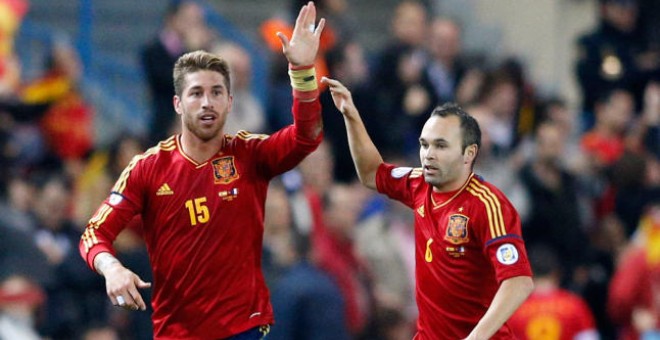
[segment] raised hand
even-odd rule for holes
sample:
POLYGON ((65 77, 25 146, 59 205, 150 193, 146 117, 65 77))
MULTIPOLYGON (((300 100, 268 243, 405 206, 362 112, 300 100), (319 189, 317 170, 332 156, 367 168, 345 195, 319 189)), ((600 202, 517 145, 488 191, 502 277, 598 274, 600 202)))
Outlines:
POLYGON ((302 7, 296 20, 291 40, 284 34, 278 31, 277 35, 282 43, 283 52, 290 64, 294 66, 305 66, 314 64, 319 47, 320 37, 322 31, 325 25, 325 18, 320 20, 318 26, 315 26, 316 20, 316 9, 314 3, 311 1, 302 7))
POLYGON ((334 104, 339 111, 344 115, 348 117, 358 114, 357 108, 354 105, 351 93, 342 83, 337 80, 332 79, 325 77, 323 77, 321 82, 327 85, 331 93, 334 104))

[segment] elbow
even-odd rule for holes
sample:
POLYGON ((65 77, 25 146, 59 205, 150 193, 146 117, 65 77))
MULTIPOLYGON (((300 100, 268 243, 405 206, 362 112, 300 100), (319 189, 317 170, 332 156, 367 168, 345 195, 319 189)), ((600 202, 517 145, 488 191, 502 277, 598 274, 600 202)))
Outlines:
POLYGON ((373 190, 376 190, 376 185, 375 172, 373 173, 366 173, 358 172, 358 178, 361 184, 366 187, 373 190))

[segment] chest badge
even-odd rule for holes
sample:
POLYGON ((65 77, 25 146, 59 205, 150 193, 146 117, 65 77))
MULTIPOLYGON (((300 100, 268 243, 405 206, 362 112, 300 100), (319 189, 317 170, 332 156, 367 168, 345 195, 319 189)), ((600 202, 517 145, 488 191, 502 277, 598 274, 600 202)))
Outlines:
POLYGON ((446 230, 445 240, 455 245, 463 244, 469 242, 468 229, 468 222, 469 218, 467 216, 456 214, 450 216, 446 230))
POLYGON ((212 161, 215 183, 218 184, 227 184, 232 182, 240 177, 235 166, 233 156, 228 156, 219 158, 212 161))

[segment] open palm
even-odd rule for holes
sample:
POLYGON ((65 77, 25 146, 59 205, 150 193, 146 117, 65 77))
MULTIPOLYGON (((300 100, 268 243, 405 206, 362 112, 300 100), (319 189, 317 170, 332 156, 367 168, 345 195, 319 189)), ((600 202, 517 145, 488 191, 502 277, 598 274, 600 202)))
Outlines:
POLYGON ((310 2, 302 7, 296 20, 292 36, 290 40, 283 33, 279 32, 277 34, 282 44, 283 52, 290 64, 294 66, 305 66, 314 64, 319 47, 321 33, 325 25, 325 19, 321 19, 317 27, 315 26, 316 20, 316 9, 314 3, 310 2))

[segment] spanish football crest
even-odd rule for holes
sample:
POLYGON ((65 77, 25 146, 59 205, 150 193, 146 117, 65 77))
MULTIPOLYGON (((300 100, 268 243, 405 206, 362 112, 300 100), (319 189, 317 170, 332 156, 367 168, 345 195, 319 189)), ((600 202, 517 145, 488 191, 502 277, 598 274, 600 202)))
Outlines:
POLYGON ((227 156, 225 157, 219 158, 212 161, 213 168, 214 172, 215 183, 227 184, 232 182, 240 177, 236 169, 233 156, 227 156))
POLYGON ((448 225, 446 229, 446 234, 444 239, 449 242, 456 245, 466 243, 469 241, 468 234, 468 230, 467 226, 469 218, 463 215, 455 214, 449 217, 448 225))

